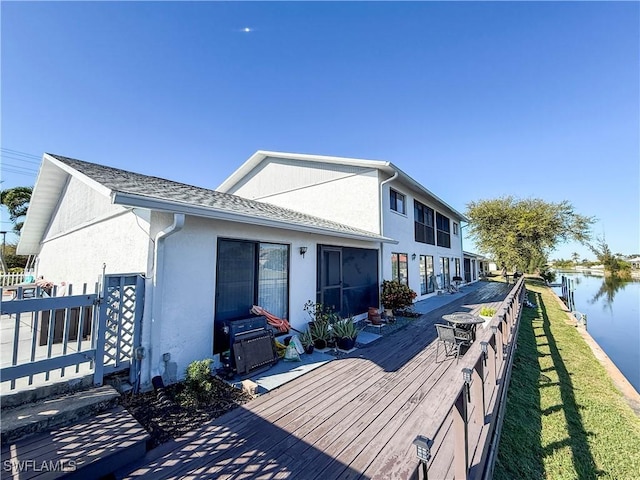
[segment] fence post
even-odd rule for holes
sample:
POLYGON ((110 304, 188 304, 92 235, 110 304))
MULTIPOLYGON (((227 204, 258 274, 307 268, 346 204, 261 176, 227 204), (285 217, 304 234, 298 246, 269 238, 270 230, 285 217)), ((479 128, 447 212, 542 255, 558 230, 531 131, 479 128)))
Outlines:
POLYGON ((104 374, 104 354, 106 337, 107 306, 107 302, 105 301, 106 287, 107 289, 106 282, 103 281, 102 288, 98 293, 97 300, 97 304, 98 308, 94 309, 97 313, 97 318, 94 317, 94 324, 95 338, 94 383, 97 386, 102 385, 104 374))
POLYGON ((466 480, 468 473, 468 436, 467 419, 466 388, 462 389, 452 409, 453 421, 454 443, 454 448, 453 469, 456 480, 466 480))

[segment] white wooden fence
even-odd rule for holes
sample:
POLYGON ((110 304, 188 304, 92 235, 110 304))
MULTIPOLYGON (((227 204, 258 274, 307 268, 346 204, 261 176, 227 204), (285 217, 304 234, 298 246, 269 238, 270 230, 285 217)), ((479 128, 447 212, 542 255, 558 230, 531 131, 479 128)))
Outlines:
POLYGON ((0 340, 3 346, 0 355, 0 374, 3 394, 30 386, 65 380, 73 376, 93 374, 94 384, 101 385, 104 374, 130 368, 136 360, 133 356, 139 340, 144 292, 144 278, 137 274, 123 275, 107 275, 104 279, 104 288, 95 287, 94 293, 88 293, 86 284, 79 295, 74 294, 72 285, 67 286, 64 296, 57 296, 58 290, 26 285, 0 288, 2 299, 0 306, 1 320, 0 340))

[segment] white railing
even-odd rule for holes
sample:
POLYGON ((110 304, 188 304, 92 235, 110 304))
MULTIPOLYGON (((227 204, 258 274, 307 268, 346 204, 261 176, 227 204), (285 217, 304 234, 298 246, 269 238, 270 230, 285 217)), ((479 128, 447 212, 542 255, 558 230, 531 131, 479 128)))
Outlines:
POLYGON ((24 283, 26 275, 25 273, 0 273, 0 286, 10 286, 22 283, 24 283))

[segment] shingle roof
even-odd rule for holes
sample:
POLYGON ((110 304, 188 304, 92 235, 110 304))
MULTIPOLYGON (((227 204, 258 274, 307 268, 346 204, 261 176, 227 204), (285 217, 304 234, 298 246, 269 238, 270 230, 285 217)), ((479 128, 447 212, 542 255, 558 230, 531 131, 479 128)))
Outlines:
POLYGON ((201 207, 211 210, 262 219, 283 224, 313 227, 338 234, 360 237, 377 241, 389 239, 373 233, 336 222, 266 203, 247 199, 234 195, 172 181, 153 176, 149 176, 57 155, 46 154, 114 192, 136 195, 179 205, 201 207))

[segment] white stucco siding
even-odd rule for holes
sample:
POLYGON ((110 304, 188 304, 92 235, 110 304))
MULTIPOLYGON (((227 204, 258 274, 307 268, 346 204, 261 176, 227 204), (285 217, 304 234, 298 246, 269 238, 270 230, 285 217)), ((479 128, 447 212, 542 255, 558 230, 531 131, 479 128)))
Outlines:
MULTIPOLYGON (((187 217, 183 229, 166 238, 164 249, 163 286, 152 293, 161 297, 159 314, 150 311, 152 301, 145 303, 145 319, 143 323, 143 347, 156 349, 155 365, 146 364, 142 372, 143 382, 150 382, 150 372, 163 368, 159 363, 163 353, 170 353, 172 362, 176 362, 178 378, 182 378, 189 363, 196 360, 213 357, 213 332, 214 326, 217 242, 219 238, 225 238, 285 244, 290 246, 289 283, 289 320, 294 328, 304 328, 309 320, 303 309, 304 302, 316 299, 316 253, 318 244, 349 246, 375 249, 379 247, 378 242, 363 242, 277 229, 192 217, 187 217), (308 247, 304 259, 299 252, 301 246, 308 247), (152 338, 158 338, 157 346, 152 344, 152 338), (151 336, 150 329, 160 329, 151 336), (151 321, 153 315, 156 321, 151 321)), ((154 214, 152 220, 152 234, 172 224, 172 215, 154 214)))
POLYGON ((375 233, 379 233, 378 185, 378 173, 375 169, 343 165, 276 159, 269 159, 230 192, 243 197, 266 202, 312 215, 343 223, 375 233))
POLYGON ((123 210, 121 214, 77 228, 44 241, 38 259, 38 275, 56 283, 64 282, 74 284, 74 291, 79 293, 82 283, 94 284, 102 273, 103 264, 106 264, 106 273, 144 273, 147 269, 147 256, 149 249, 149 229, 148 216, 144 213, 123 210))
MULTIPOLYGON (((408 273, 409 285, 418 295, 417 300, 430 296, 420 294, 420 277, 419 260, 421 255, 433 256, 434 262, 434 268, 436 275, 440 274, 440 258, 459 258, 463 270, 463 254, 460 229, 457 236, 453 234, 453 222, 460 224, 460 219, 451 215, 449 211, 442 210, 425 198, 417 196, 410 190, 401 184, 392 182, 383 189, 383 235, 391 237, 398 241, 398 244, 387 244, 383 245, 382 266, 382 279, 392 279, 391 262, 391 253, 406 253, 408 257, 408 273), (451 233, 451 247, 447 248, 415 241, 414 212, 414 199, 449 217, 451 233), (406 213, 402 214, 390 209, 389 192, 391 188, 405 196, 406 213), (411 258, 415 252, 416 258, 411 258)), ((455 274, 455 263, 450 261, 450 274, 452 278, 455 274)))
POLYGON ((62 233, 68 232, 75 227, 87 224, 114 214, 122 212, 125 209, 121 206, 111 204, 110 199, 74 177, 70 177, 66 185, 44 239, 52 238, 62 233))

